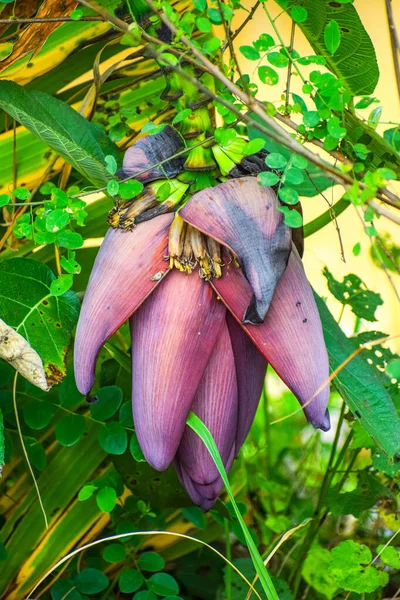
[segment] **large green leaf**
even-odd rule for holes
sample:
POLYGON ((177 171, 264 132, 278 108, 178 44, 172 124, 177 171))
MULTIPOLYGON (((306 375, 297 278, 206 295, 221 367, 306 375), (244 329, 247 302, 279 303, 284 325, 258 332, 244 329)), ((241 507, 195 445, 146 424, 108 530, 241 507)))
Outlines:
POLYGON ((102 130, 88 121, 68 105, 42 92, 27 90, 12 81, 0 81, 0 106, 8 113, 52 148, 80 172, 96 185, 103 186, 112 176, 106 171, 105 156, 112 154, 118 159, 119 153, 116 145, 112 143, 102 130))
MULTIPOLYGON (((382 385, 377 374, 360 353, 352 359, 334 378, 334 384, 355 417, 363 426, 379 447, 390 457, 400 457, 400 420, 393 403, 387 391, 382 385)), ((331 314, 325 303, 319 296, 315 294, 316 301, 321 318, 326 346, 328 351, 331 372, 335 370, 351 356, 355 349, 354 343, 343 332, 331 314)))
POLYGON ((49 267, 32 259, 16 258, 3 261, 0 265, 0 314, 2 319, 24 337, 40 356, 43 362, 49 386, 62 380, 66 373, 66 355, 70 340, 70 334, 77 320, 79 312, 79 301, 75 293, 70 291, 60 296, 53 296, 50 292, 50 286, 55 277, 49 267))
POLYGON ((302 30, 316 53, 325 57, 328 68, 342 80, 352 95, 372 94, 380 77, 374 48, 370 38, 362 23, 354 6, 350 3, 332 2, 325 0, 291 0, 288 5, 287 0, 275 0, 281 7, 287 9, 290 15, 290 10, 294 5, 304 7, 307 11, 307 19, 297 24, 302 30), (324 39, 325 28, 332 21, 336 21, 339 26, 340 34, 340 45, 332 56, 327 48, 324 39))
MULTIPOLYGON (((70 533, 65 527, 68 523, 69 519, 64 522, 63 511, 67 509, 79 490, 104 459, 105 454, 99 446, 97 441, 98 425, 92 422, 88 426, 88 435, 82 437, 78 443, 71 448, 64 448, 52 455, 52 459, 38 479, 38 485, 41 492, 43 504, 50 521, 50 528, 46 533, 40 506, 37 500, 36 491, 33 485, 2 529, 0 535, 0 541, 4 543, 9 551, 8 560, 2 564, 0 582, 0 596, 12 581, 18 574, 17 585, 23 585, 27 578, 29 583, 38 579, 43 573, 40 568, 45 568, 74 545, 80 536, 80 530, 71 525, 70 533), (44 541, 44 537, 49 541, 49 547, 44 541), (68 537, 75 532, 75 538, 68 537), (26 569, 23 564, 28 561, 26 569), (63 539, 66 543, 62 547, 63 539)), ((87 524, 92 523, 92 512, 87 518, 87 524)), ((26 597, 22 594, 18 597, 26 597)))

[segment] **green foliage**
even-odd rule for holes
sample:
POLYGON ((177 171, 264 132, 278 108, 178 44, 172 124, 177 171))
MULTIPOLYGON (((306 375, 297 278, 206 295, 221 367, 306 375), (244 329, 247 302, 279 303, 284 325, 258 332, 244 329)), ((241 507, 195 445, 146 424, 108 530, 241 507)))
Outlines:
MULTIPOLYGON (((338 372, 334 380, 334 385, 353 413, 377 444, 389 457, 393 457, 399 452, 400 428, 400 421, 390 396, 379 380, 378 376, 361 356, 356 356, 338 372)), ((354 347, 351 341, 345 335, 330 313, 323 300, 314 293, 321 318, 325 340, 330 360, 330 368, 332 372, 345 362, 354 352, 354 347)))
POLYGON ((116 148, 100 129, 93 125, 73 110, 66 104, 42 92, 29 91, 10 81, 0 81, 0 107, 2 108, 55 150, 78 170, 96 185, 104 185, 109 180, 109 175, 105 167, 105 156, 110 155, 118 156, 116 148))
POLYGON ((341 283, 336 280, 330 272, 325 266, 323 273, 327 280, 329 289, 335 298, 344 305, 349 305, 353 313, 359 317, 371 321, 376 321, 375 312, 378 306, 383 305, 380 295, 369 290, 358 276, 352 274, 345 276, 341 283))
POLYGON ((369 565, 372 559, 371 551, 365 546, 358 544, 352 540, 348 540, 340 543, 339 545, 332 549, 331 554, 330 571, 337 585, 345 590, 352 591, 359 593, 371 593, 387 583, 388 579, 388 573, 380 571, 374 567, 369 565))
POLYGON ((67 292, 61 295, 52 295, 51 286, 56 279, 50 269, 44 264, 32 259, 15 258, 0 263, 0 285, 2 292, 0 300, 0 310, 3 320, 27 339, 29 343, 39 354, 42 359, 49 384, 61 381, 66 372, 66 354, 70 341, 70 334, 78 318, 79 302, 74 292, 67 292))
POLYGON ((307 11, 307 19, 298 23, 316 53, 324 57, 328 68, 342 80, 349 91, 354 95, 372 94, 378 81, 379 73, 374 49, 371 40, 360 19, 355 8, 352 4, 346 4, 335 2, 325 2, 325 0, 301 0, 300 3, 294 0, 277 0, 279 5, 288 10, 295 4, 300 6, 307 11))

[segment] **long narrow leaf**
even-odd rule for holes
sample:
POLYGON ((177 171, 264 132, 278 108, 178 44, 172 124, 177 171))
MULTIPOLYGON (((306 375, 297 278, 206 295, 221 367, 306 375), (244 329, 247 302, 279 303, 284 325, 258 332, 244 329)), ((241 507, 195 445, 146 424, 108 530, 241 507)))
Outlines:
POLYGON ((268 600, 280 600, 278 596, 269 574, 258 551, 253 539, 244 521, 236 502, 223 464, 218 450, 214 440, 209 430, 203 422, 191 411, 187 420, 187 424, 200 437, 207 448, 223 480, 245 538, 253 563, 263 588, 267 596, 268 600))

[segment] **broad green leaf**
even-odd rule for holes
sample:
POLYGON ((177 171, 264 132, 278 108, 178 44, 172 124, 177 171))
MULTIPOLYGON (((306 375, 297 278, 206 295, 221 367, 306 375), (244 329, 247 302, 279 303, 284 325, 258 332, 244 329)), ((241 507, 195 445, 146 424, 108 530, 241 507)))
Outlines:
POLYGON ((388 578, 388 573, 379 571, 373 566, 370 566, 372 555, 370 550, 367 546, 361 545, 351 540, 343 541, 331 551, 330 573, 333 575, 335 582, 338 586, 346 590, 358 593, 371 593, 380 587, 386 585, 388 578))
POLYGON ((6 322, 25 338, 42 359, 49 386, 61 381, 66 373, 66 355, 70 341, 70 334, 77 320, 79 311, 79 301, 75 293, 70 291, 60 296, 53 296, 49 288, 56 277, 46 265, 31 259, 16 258, 3 261, 0 265, 0 313, 6 322))
POLYGON ((42 92, 28 90, 11 81, 0 81, 0 107, 8 113, 52 148, 81 173, 96 185, 100 186, 105 185, 111 177, 106 168, 105 157, 110 154, 118 158, 118 151, 102 130, 88 121, 65 103, 42 92))
POLYGON ((204 514, 202 510, 196 506, 184 508, 182 510, 183 515, 199 529, 205 529, 207 522, 204 514))
POLYGON ((338 587, 335 583, 333 576, 329 572, 329 564, 331 560, 331 554, 328 550, 315 543, 311 548, 304 563, 302 570, 302 575, 306 582, 318 592, 330 600, 334 597, 338 587))
MULTIPOLYGON (((382 385, 377 375, 361 354, 356 356, 345 366, 339 372, 334 379, 334 383, 338 391, 350 409, 379 447, 390 457, 395 457, 400 451, 400 420, 392 401, 387 391, 382 385)), ((354 343, 348 339, 334 319, 325 303, 318 295, 314 293, 321 318, 325 341, 329 357, 331 371, 335 370, 354 353, 354 343)))
MULTIPOLYGON (((307 12, 306 20, 297 22, 316 53, 324 57, 328 68, 341 79, 352 95, 367 95, 373 92, 378 82, 379 72, 374 49, 370 38, 362 23, 354 6, 348 3, 330 2, 323 0, 302 0, 302 6, 307 12), (338 41, 338 30, 341 35, 338 41), (333 21, 337 25, 332 25, 333 21)), ((287 0, 277 0, 278 4, 289 12, 298 0, 291 0, 288 5, 287 0)))
POLYGON ((346 515, 351 514, 358 519, 361 516, 362 512, 373 507, 379 497, 385 498, 391 496, 391 492, 386 488, 374 477, 363 470, 358 476, 358 485, 352 492, 340 492, 339 488, 335 486, 328 491, 327 503, 330 511, 335 515, 346 515))

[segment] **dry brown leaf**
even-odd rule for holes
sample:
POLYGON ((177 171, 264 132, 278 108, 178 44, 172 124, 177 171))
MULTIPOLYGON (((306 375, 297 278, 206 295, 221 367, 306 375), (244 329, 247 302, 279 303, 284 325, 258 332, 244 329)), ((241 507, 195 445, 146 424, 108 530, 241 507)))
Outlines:
MULTIPOLYGON (((0 72, 7 68, 16 61, 33 51, 32 58, 39 51, 51 33, 63 23, 51 22, 49 23, 35 23, 27 26, 20 30, 19 39, 15 44, 12 54, 5 59, 0 63, 1 67, 0 72)), ((68 16, 77 5, 77 0, 45 0, 34 17, 37 18, 43 18, 68 16)))
POLYGON ((5 360, 10 364, 25 378, 34 385, 45 391, 49 389, 42 361, 38 354, 29 344, 25 338, 8 325, 0 318, 0 358, 5 360))

